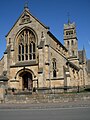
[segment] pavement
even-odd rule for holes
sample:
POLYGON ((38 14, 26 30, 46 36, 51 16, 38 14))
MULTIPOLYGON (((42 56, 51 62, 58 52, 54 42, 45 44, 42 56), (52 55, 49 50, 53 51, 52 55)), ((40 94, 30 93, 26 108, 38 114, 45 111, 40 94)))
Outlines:
POLYGON ((82 101, 78 101, 68 102, 54 103, 32 103, 34 104, 26 103, 22 104, 24 103, 14 103, 16 104, 6 103, 0 104, 0 109, 40 109, 55 108, 65 108, 80 107, 90 107, 90 101, 88 100, 84 100, 82 101))

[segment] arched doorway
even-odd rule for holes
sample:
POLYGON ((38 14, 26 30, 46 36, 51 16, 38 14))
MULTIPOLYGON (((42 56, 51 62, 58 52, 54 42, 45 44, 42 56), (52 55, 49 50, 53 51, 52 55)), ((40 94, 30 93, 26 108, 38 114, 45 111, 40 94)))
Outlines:
POLYGON ((33 88, 33 87, 32 74, 30 72, 26 71, 23 72, 19 74, 21 75, 18 76, 22 77, 22 86, 23 90, 28 89, 29 90, 33 88))

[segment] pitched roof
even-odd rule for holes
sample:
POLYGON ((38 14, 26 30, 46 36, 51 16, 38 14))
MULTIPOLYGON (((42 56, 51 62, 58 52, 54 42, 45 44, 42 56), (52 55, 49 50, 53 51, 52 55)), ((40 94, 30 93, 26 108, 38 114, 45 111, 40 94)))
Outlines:
POLYGON ((36 17, 32 15, 28 9, 24 9, 23 13, 22 13, 13 26, 7 34, 6 37, 8 36, 8 35, 16 24, 23 14, 26 12, 31 16, 44 27, 44 28, 49 29, 49 27, 44 25, 44 24, 39 21, 36 17))
POLYGON ((51 38, 52 38, 59 44, 60 44, 65 51, 68 51, 64 45, 53 35, 49 30, 47 33, 51 38))

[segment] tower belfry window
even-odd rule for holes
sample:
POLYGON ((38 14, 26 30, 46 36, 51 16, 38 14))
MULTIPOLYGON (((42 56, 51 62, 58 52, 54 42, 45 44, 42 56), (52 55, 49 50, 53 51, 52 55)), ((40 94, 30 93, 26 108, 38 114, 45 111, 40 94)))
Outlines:
POLYGON ((31 31, 27 29, 25 29, 25 30, 21 32, 18 38, 18 61, 22 61, 35 60, 36 58, 36 41, 35 36, 32 31, 31 31))
POLYGON ((69 48, 69 41, 67 41, 67 45, 69 48))
POLYGON ((73 33, 72 29, 71 31, 66 31, 66 35, 72 35, 73 33))
POLYGON ((74 41, 72 39, 71 44, 74 45, 74 41))
POLYGON ((72 54, 73 57, 75 54, 73 49, 72 54))

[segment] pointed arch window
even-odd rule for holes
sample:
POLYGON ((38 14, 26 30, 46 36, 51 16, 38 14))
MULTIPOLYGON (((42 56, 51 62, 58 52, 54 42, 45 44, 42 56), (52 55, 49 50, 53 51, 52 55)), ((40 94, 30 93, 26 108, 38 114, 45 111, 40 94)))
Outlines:
POLYGON ((25 29, 25 30, 21 32, 18 38, 18 61, 22 61, 35 60, 36 58, 36 41, 35 36, 32 31, 25 29))
POLYGON ((75 54, 74 49, 72 52, 72 56, 76 55, 75 54))
POLYGON ((74 45, 74 41, 72 39, 71 44, 74 45))
POLYGON ((67 45, 69 48, 69 41, 67 41, 67 45))
POLYGON ((53 63, 52 61, 53 69, 53 76, 54 78, 57 77, 57 70, 56 72, 57 69, 56 60, 57 59, 53 58, 53 63))

